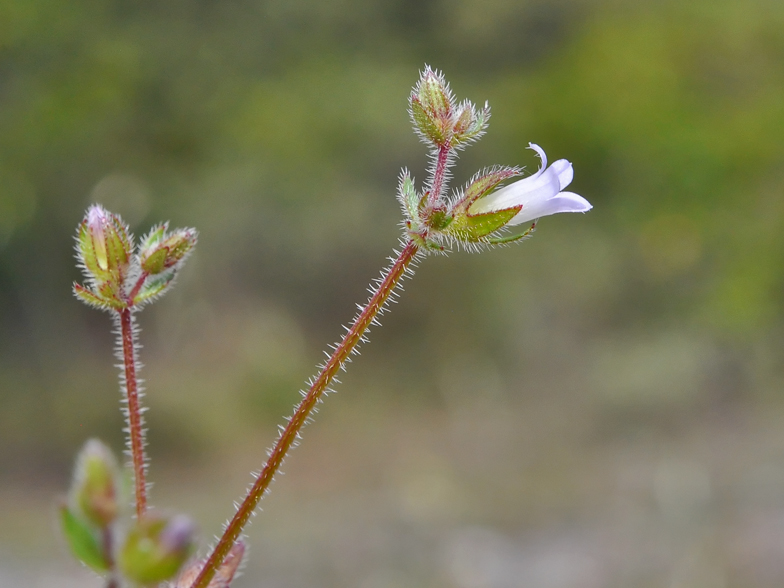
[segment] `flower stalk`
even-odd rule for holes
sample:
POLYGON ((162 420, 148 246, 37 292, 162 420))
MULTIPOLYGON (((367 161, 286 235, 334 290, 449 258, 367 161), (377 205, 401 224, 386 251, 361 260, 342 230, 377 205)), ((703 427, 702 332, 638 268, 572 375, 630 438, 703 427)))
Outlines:
POLYGON ((267 462, 244 498, 206 562, 191 588, 207 588, 215 574, 234 545, 258 504, 268 489, 289 450, 295 442, 313 410, 329 387, 338 371, 344 364, 359 343, 364 340, 364 336, 406 273, 411 273, 411 265, 419 251, 419 246, 410 239, 404 246, 375 288, 366 306, 357 316, 343 338, 311 384, 271 451, 267 462))
POLYGON ((137 346, 133 315, 130 307, 119 311, 121 350, 123 365, 123 379, 126 397, 126 415, 130 451, 134 476, 135 509, 137 518, 142 520, 147 510, 147 493, 144 427, 140 398, 141 392, 137 378, 137 369, 136 352, 137 346))

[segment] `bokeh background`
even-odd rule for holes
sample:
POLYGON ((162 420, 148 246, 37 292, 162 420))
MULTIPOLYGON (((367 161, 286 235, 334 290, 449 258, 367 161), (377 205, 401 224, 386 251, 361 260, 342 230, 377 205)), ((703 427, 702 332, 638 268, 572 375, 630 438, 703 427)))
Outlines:
POLYGON ((221 528, 305 381, 398 241, 400 214, 394 193, 402 166, 424 178, 425 150, 409 129, 406 98, 425 62, 445 72, 458 96, 492 104, 493 115, 487 136, 460 156, 454 186, 488 164, 538 166, 528 141, 575 164, 573 189, 596 205, 589 214, 545 218, 532 241, 505 250, 427 258, 394 308, 293 453, 250 530, 251 561, 235 587, 484 588, 767 588, 784 584, 784 4, 778 0, 166 0, 0 0, 0 587, 100 587, 100 582, 70 558, 54 524, 54 503, 66 492, 74 454, 87 438, 98 435, 119 452, 123 446, 109 317, 73 300, 73 235, 88 203, 99 202, 124 216, 138 235, 160 220, 200 229, 201 241, 174 291, 141 315, 154 505, 194 516, 206 542, 221 528))

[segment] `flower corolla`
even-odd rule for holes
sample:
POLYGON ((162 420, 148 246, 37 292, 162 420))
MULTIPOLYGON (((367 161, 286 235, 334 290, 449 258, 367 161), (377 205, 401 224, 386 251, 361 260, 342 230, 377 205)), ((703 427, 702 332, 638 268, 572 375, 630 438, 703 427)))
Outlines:
POLYGON ((546 153, 537 145, 529 142, 529 148, 536 151, 541 161, 540 169, 533 175, 513 183, 475 201, 469 208, 469 214, 476 215, 522 206, 519 212, 508 222, 507 226, 517 225, 535 220, 541 217, 563 212, 586 212, 593 207, 585 198, 571 192, 563 191, 573 180, 573 171, 571 163, 565 159, 558 160, 548 167, 546 153))

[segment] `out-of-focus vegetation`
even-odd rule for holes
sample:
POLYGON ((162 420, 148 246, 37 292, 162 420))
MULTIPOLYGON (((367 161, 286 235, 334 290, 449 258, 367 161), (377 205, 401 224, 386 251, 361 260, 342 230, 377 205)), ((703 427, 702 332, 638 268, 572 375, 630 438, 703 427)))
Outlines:
POLYGON ((73 300, 73 234, 86 206, 95 200, 124 216, 138 234, 162 219, 201 230, 199 249, 174 292, 141 315, 155 504, 193 513, 208 538, 228 515, 303 382, 397 242, 400 214, 393 196, 401 166, 422 178, 427 159, 409 126, 405 100, 424 62, 445 71, 458 96, 492 104, 489 135, 461 156, 455 187, 487 164, 537 166, 528 141, 575 164, 574 190, 595 204, 592 213, 544 218, 533 241, 485 254, 429 258, 317 418, 250 531, 251 565, 237 586, 454 586, 458 588, 655 586, 772 587, 784 583, 784 37, 784 3, 771 0, 460 0, 212 1, 1 0, 0 19, 0 586, 98 586, 68 558, 53 532, 54 497, 65 490, 73 456, 86 438, 98 435, 118 450, 123 444, 109 318, 73 300))

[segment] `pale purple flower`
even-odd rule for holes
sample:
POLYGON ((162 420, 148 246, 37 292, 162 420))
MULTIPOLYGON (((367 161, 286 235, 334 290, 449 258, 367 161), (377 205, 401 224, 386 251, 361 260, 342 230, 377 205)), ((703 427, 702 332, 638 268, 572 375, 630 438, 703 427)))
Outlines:
POLYGON ((572 182, 573 172, 571 163, 565 159, 557 160, 548 168, 545 152, 537 145, 529 142, 529 148, 537 152, 542 162, 541 166, 535 174, 504 187, 474 202, 469 209, 470 214, 475 215, 506 209, 521 205, 523 209, 506 225, 516 225, 532 221, 541 217, 563 212, 586 212, 593 206, 584 198, 574 193, 562 191, 572 182))

